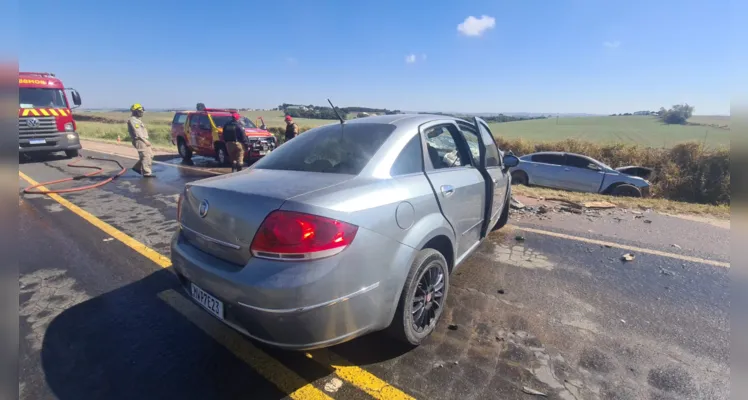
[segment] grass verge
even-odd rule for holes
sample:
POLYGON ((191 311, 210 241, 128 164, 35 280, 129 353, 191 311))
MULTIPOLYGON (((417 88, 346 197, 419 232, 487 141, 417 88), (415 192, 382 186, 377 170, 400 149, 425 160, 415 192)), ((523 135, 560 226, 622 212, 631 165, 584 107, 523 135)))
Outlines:
POLYGON ((598 201, 606 201, 612 203, 621 208, 636 209, 651 209, 655 211, 673 214, 688 214, 706 216, 729 220, 730 218, 730 205, 712 205, 682 202, 659 198, 641 198, 617 197, 593 193, 570 192, 566 191, 520 185, 515 185, 511 188, 513 194, 540 199, 558 199, 575 202, 598 201))

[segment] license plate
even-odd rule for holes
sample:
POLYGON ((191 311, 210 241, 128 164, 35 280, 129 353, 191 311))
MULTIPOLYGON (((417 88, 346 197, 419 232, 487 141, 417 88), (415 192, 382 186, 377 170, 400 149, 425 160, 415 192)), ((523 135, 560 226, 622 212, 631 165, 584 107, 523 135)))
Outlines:
POLYGON ((46 140, 44 139, 30 139, 29 142, 29 144, 35 145, 36 144, 46 144, 46 140))
POLYGON ((207 310, 213 314, 217 317, 222 320, 224 319, 224 312, 223 303, 200 288, 193 283, 191 283, 191 294, 193 298, 207 310))
POLYGON ((258 150, 259 155, 266 155, 267 153, 268 152, 264 150, 260 150, 259 152, 258 150))

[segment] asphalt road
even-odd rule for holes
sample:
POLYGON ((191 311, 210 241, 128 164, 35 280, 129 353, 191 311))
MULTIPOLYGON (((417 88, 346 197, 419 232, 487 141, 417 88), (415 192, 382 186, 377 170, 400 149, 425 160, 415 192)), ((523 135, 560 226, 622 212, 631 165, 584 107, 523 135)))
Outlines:
MULTIPOLYGON (((525 218, 510 222, 517 226, 493 234, 454 275, 447 309, 435 335, 417 349, 408 349, 377 333, 327 350, 308 353, 280 351, 252 342, 219 323, 185 297, 163 260, 168 260, 168 243, 175 229, 176 199, 184 183, 222 171, 206 160, 186 168, 164 156, 154 167, 157 179, 143 179, 132 172, 99 189, 64 195, 63 203, 44 195, 20 195, 19 220, 20 341, 19 388, 22 399, 165 398, 296 398, 541 399, 522 390, 533 389, 552 399, 729 399, 730 389, 729 268, 694 261, 693 257, 729 264, 722 242, 729 242, 729 230, 715 230, 703 224, 654 215, 652 225, 632 236, 631 228, 602 216, 596 222, 571 222, 567 225, 525 218), (658 251, 637 253, 633 262, 621 262, 622 248, 597 244, 584 238, 658 251), (645 232, 662 224, 675 224, 657 233, 655 241, 645 232), (709 239, 704 242, 692 238, 701 228, 709 239), (680 241, 681 250, 668 245, 680 241)), ((19 167, 23 175, 40 182, 79 174, 64 159, 25 161, 19 167)), ((135 160, 106 155, 129 167, 135 160)), ((19 177, 19 190, 29 183, 19 177)))

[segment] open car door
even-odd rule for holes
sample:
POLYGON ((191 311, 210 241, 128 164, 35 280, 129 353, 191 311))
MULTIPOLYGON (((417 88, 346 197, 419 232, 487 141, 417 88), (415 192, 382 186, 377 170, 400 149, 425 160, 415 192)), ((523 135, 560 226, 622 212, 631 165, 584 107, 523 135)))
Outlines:
POLYGON ((479 169, 486 183, 486 198, 481 238, 485 237, 493 228, 497 223, 505 206, 505 199, 507 191, 508 180, 507 175, 503 168, 503 162, 497 145, 487 123, 480 118, 474 116, 474 124, 479 133, 480 145, 479 169))

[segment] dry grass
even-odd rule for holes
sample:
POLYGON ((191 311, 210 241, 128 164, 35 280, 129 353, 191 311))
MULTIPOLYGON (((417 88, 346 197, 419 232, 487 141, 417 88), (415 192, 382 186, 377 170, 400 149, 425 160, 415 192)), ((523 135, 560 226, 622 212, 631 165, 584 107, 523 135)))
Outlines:
POLYGON ((658 198, 639 198, 617 197, 593 193, 587 193, 573 192, 520 185, 514 185, 511 191, 515 194, 533 198, 554 199, 560 199, 575 202, 598 201, 607 201, 617 205, 618 207, 633 209, 638 208, 651 209, 660 212, 675 214, 690 214, 713 217, 721 219, 730 219, 730 207, 726 205, 711 205, 681 202, 658 198))

